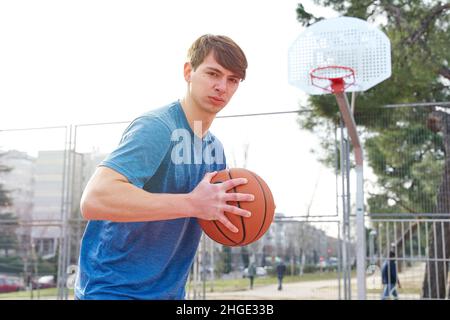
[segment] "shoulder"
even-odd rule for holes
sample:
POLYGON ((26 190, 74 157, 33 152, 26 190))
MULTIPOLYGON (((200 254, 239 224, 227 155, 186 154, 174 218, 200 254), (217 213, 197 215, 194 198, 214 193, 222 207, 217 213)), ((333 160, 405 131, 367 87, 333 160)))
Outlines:
POLYGON ((130 141, 140 140, 144 142, 148 139, 167 139, 170 135, 170 130, 168 126, 162 121, 156 117, 146 116, 140 116, 133 120, 124 131, 121 142, 130 141))
POLYGON ((169 129, 173 130, 177 125, 178 119, 180 116, 180 108, 179 103, 180 102, 176 101, 169 104, 159 108, 152 110, 148 111, 136 119, 142 119, 143 121, 154 122, 152 123, 158 122, 163 125, 164 125, 169 129))
POLYGON ((125 131, 124 138, 131 136, 137 133, 144 134, 153 134, 158 133, 165 136, 170 134, 174 129, 176 121, 176 107, 175 103, 173 103, 157 109, 151 110, 143 114, 132 120, 125 131))

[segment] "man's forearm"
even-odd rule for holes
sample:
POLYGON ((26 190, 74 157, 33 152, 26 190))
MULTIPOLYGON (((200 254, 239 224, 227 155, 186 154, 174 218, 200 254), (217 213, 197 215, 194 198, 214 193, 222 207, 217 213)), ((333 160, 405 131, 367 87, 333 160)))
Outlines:
POLYGON ((112 183, 109 188, 97 188, 97 190, 85 190, 81 202, 81 210, 84 217, 89 220, 106 220, 118 222, 136 222, 166 220, 189 217, 192 212, 188 194, 167 194, 151 193, 125 182, 112 183))

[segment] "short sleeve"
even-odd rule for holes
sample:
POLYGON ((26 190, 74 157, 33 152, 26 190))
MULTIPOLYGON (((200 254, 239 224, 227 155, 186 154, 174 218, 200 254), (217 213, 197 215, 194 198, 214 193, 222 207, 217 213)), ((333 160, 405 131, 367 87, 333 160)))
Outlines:
POLYGON ((161 164, 171 145, 171 136, 170 129, 158 117, 139 117, 129 125, 123 134, 119 146, 100 163, 100 166, 105 166, 110 168, 125 176, 133 185, 142 188, 145 184, 155 173, 161 164))

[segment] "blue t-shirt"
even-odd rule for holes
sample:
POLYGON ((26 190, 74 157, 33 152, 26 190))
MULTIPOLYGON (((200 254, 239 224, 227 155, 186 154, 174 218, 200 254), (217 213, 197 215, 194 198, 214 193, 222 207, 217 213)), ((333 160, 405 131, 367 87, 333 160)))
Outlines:
MULTIPOLYGON (((184 299, 186 281, 200 240, 201 230, 196 218, 181 218, 171 220, 121 223, 106 221, 92 220, 88 222, 81 243, 78 272, 75 288, 76 299, 184 299)), ((149 192, 156 193, 188 193, 195 188, 207 172, 218 171, 226 167, 222 144, 209 131, 203 139, 196 137, 189 125, 179 101, 165 107, 148 112, 134 120, 125 131, 119 145, 100 165, 108 167, 127 177, 130 183, 149 192)))

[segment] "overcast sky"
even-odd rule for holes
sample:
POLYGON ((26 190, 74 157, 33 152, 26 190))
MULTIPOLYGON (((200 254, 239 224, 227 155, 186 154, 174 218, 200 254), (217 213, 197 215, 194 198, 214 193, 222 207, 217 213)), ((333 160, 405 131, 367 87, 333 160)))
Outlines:
MULTIPOLYGON (((196 38, 204 33, 223 34, 234 39, 246 53, 249 62, 248 75, 230 103, 221 114, 226 115, 295 110, 306 101, 306 95, 287 83, 287 62, 288 48, 303 29, 296 19, 297 0, 272 0, 250 1, 236 0, 94 1, 16 1, 0 1, 0 128, 4 129, 101 122, 128 121, 148 110, 162 106, 182 97, 186 86, 182 74, 187 49, 196 38)), ((277 204, 277 210, 288 215, 304 214, 308 203, 313 199, 313 212, 334 215, 336 203, 333 170, 323 168, 309 151, 318 143, 314 136, 299 131, 294 115, 235 120, 221 119, 215 123, 212 130, 223 142, 229 157, 234 154, 238 165, 243 166, 242 153, 243 145, 250 144, 247 167, 260 174, 271 185, 277 204), (313 198, 316 182, 318 187, 313 198)), ((89 149, 96 147, 108 152, 118 141, 123 127, 117 126, 112 132, 104 129, 91 133, 89 141, 80 140, 80 148, 89 149)), ((30 148, 47 148, 45 140, 59 139, 54 133, 51 138, 42 134, 17 133, 12 135, 0 134, 0 147, 19 146, 28 140, 30 148)), ((337 16, 329 9, 321 9, 314 6, 311 1, 302 1, 306 9, 327 17, 337 16)))

